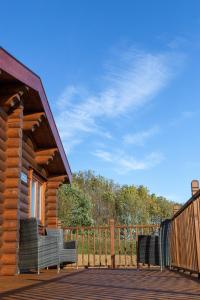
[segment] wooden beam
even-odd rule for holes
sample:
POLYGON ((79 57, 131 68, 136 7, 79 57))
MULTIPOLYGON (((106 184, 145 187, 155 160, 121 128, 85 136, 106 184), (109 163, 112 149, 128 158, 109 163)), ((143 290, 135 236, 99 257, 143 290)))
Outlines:
POLYGON ((20 103, 21 99, 24 94, 28 92, 29 88, 27 86, 23 85, 18 85, 12 86, 14 85, 8 85, 6 89, 5 86, 6 85, 5 83, 1 89, 0 96, 0 98, 2 107, 3 107, 6 112, 11 108, 20 103))
POLYGON ((28 131, 34 131, 38 126, 39 128, 40 124, 45 116, 44 112, 38 112, 40 113, 36 113, 24 115, 23 122, 23 130, 28 131))
POLYGON ((48 156, 48 155, 52 156, 53 154, 53 157, 58 150, 58 148, 54 147, 55 148, 41 149, 40 149, 36 151, 35 152, 37 156, 48 156))
POLYGON ((41 121, 44 116, 45 118, 45 113, 43 112, 38 112, 36 113, 35 113, 24 115, 23 121, 41 121))
POLYGON ((48 165, 53 159, 53 157, 51 156, 36 156, 35 161, 36 159, 37 164, 42 165, 48 165))
POLYGON ((21 97, 23 94, 23 92, 22 91, 18 91, 20 92, 10 94, 10 95, 5 96, 1 98, 2 104, 3 107, 7 109, 14 106, 15 105, 20 102, 21 98, 21 97))
POLYGON ((68 180, 68 178, 67 174, 63 174, 65 175, 60 175, 52 176, 48 177, 48 181, 51 182, 60 182, 60 184, 67 180, 68 180))
POLYGON ((55 155, 55 153, 59 150, 56 148, 51 148, 47 149, 42 149, 35 151, 36 157, 36 162, 40 165, 48 165, 53 159, 55 155))

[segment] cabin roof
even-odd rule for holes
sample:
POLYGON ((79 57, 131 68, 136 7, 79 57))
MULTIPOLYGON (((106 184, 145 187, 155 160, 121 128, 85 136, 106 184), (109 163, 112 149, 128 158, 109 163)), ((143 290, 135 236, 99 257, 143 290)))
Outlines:
MULTIPOLYGON (((50 108, 44 88, 40 77, 23 64, 1 47, 0 48, 0 72, 1 70, 0 79, 1 82, 1 79, 5 81, 6 79, 11 78, 16 81, 22 83, 33 91, 38 98, 38 103, 42 108, 45 114, 46 118, 48 122, 48 127, 50 130, 56 147, 57 147, 60 157, 62 161, 62 172, 67 173, 68 181, 71 182, 72 176, 71 169, 62 144, 52 113, 50 108)), ((61 174, 64 175, 66 174, 61 174)))

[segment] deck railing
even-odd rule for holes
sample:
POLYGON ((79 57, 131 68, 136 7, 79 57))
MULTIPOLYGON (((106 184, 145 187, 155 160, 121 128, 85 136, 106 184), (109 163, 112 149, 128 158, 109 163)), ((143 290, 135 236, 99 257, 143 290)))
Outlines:
POLYGON ((195 193, 189 201, 173 216, 171 224, 171 243, 170 247, 171 251, 171 266, 180 269, 187 270, 193 272, 200 273, 200 190, 195 193))
POLYGON ((78 261, 76 266, 87 267, 132 267, 136 266, 137 262, 136 255, 136 244, 138 239, 138 235, 143 234, 151 234, 159 229, 159 225, 134 225, 136 226, 118 225, 114 224, 114 220, 110 220, 109 224, 104 226, 88 227, 64 227, 64 232, 65 240, 73 240, 73 239, 78 241, 78 261))

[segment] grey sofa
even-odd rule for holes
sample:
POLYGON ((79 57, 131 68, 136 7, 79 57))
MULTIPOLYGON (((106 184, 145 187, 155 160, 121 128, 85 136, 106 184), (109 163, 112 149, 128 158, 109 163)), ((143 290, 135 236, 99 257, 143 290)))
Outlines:
POLYGON ((58 255, 59 250, 58 239, 56 236, 51 236, 47 235, 45 236, 39 235, 38 230, 38 224, 35 218, 20 220, 20 232, 19 255, 19 271, 20 273, 29 271, 35 269, 39 273, 42 268, 53 266, 57 266, 59 272, 60 265, 59 262, 59 253, 58 255))
POLYGON ((52 237, 56 237, 58 238, 59 252, 59 258, 60 264, 69 263, 76 263, 77 261, 77 241, 74 240, 70 241, 64 241, 64 238, 63 229, 53 229, 47 228, 47 235, 52 237))

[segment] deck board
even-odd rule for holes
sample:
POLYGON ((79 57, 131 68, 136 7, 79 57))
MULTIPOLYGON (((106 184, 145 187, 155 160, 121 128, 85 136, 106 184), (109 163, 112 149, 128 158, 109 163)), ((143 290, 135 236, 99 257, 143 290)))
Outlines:
MULTIPOLYGON (((165 271, 161 272, 155 269, 149 270, 145 269, 139 271, 131 269, 124 270, 122 269, 113 270, 109 269, 88 269, 81 271, 75 271, 71 273, 65 273, 63 272, 58 276, 51 272, 47 272, 37 277, 37 275, 23 275, 18 280, 24 283, 24 286, 17 285, 15 281, 13 291, 2 292, 0 295, 0 299, 10 300, 13 299, 28 299, 32 300, 43 299, 47 299, 52 300, 57 299, 70 299, 74 300, 87 299, 107 299, 105 300, 114 299, 112 300, 121 299, 136 299, 140 300, 149 299, 163 299, 161 300, 174 299, 179 300, 200 299, 200 284, 198 280, 182 274, 170 271, 165 271)), ((1 277, 0 280, 2 284, 1 277)))

